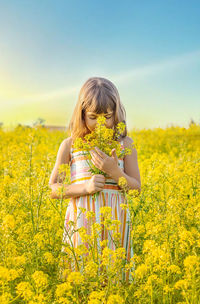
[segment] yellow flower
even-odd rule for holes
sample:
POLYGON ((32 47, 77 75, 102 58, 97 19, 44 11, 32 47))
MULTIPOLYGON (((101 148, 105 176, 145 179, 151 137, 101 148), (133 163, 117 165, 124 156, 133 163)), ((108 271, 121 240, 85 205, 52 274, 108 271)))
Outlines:
POLYGON ((80 256, 88 252, 88 250, 84 244, 82 244, 78 245, 75 249, 74 247, 74 250, 77 256, 80 256))
POLYGON ((169 285, 165 285, 163 288, 164 295, 165 294, 167 294, 173 290, 174 289, 169 286, 169 285))
POLYGON ((128 205, 126 204, 122 204, 124 203, 120 204, 120 206, 122 209, 122 210, 126 209, 124 210, 128 209, 128 205))
POLYGON ((96 215, 95 212, 91 211, 87 211, 86 213, 86 217, 88 220, 94 218, 95 218, 96 215))
POLYGON ((97 119, 97 124, 101 125, 105 123, 106 119, 103 115, 100 115, 97 119))
POLYGON ((0 297, 0 303, 3 304, 7 304, 11 303, 12 295, 10 293, 6 292, 4 292, 0 297))
POLYGON ((112 211, 111 207, 107 206, 103 207, 100 207, 100 214, 101 214, 106 217, 110 217, 112 215, 112 211))
POLYGON ((79 272, 71 272, 68 277, 67 280, 67 282, 74 283, 72 284, 79 285, 84 283, 84 279, 83 275, 79 272))
POLYGON ((135 274, 137 278, 142 279, 147 273, 148 269, 146 265, 144 264, 140 264, 142 265, 139 265, 135 271, 135 274))
POLYGON ((65 174, 70 175, 70 165, 68 164, 60 164, 58 170, 59 174, 63 173, 67 173, 65 174))
POLYGON ((40 304, 45 304, 47 299, 43 294, 39 294, 37 295, 38 294, 34 295, 33 300, 29 301, 28 304, 37 304, 35 303, 40 304))
POLYGON ((71 291, 73 288, 69 282, 64 282, 64 283, 57 285, 56 291, 55 293, 57 298, 64 297, 62 296, 67 296, 71 295, 71 291))
POLYGON ((108 245, 108 239, 106 240, 100 241, 100 246, 103 247, 104 247, 108 245))
POLYGON ((98 264, 97 264, 92 261, 88 261, 87 265, 86 265, 84 270, 86 275, 91 278, 93 277, 93 278, 97 276, 98 266, 98 264))
POLYGON ((46 253, 45 251, 44 256, 48 264, 53 264, 54 262, 54 258, 52 254, 53 253, 47 252, 46 253))
POLYGON ((5 281, 8 282, 15 280, 16 278, 20 277, 21 273, 22 275, 23 270, 21 269, 9 269, 2 266, 0 266, 0 279, 5 281))
POLYGON ((167 271, 171 273, 174 273, 181 274, 180 268, 176 265, 171 265, 167 267, 167 271))
POLYGON ((9 276, 7 280, 10 281, 12 281, 19 277, 20 277, 20 276, 23 271, 23 269, 9 269, 9 276))
POLYGON ((13 257, 13 261, 15 266, 21 266, 26 264, 26 257, 24 254, 20 256, 13 257))
POLYGON ((193 269, 198 268, 199 264, 199 258, 197 256, 193 255, 194 256, 187 256, 184 261, 184 265, 186 269, 192 271, 193 269))
POLYGON ((185 291, 188 287, 188 282, 185 280, 180 280, 176 282, 174 286, 175 289, 185 289, 185 291))
POLYGON ((122 176, 123 177, 119 177, 118 181, 118 185, 123 189, 126 189, 128 185, 126 178, 122 176))
POLYGON ((92 229, 92 236, 96 236, 95 237, 98 235, 98 231, 99 233, 102 229, 102 226, 98 223, 94 222, 96 223, 93 223, 91 227, 92 229))
POLYGON ((15 219, 13 215, 9 214, 8 214, 4 217, 3 222, 2 226, 3 224, 3 229, 12 229, 12 231, 15 227, 15 219))
POLYGON ((126 126, 123 122, 119 122, 116 127, 117 130, 119 134, 122 134, 124 131, 126 126))
POLYGON ((116 260, 116 258, 121 259, 125 259, 126 257, 126 251, 124 247, 121 247, 117 248, 114 252, 114 256, 116 260))
POLYGON ((46 242, 45 235, 43 233, 39 232, 36 234, 35 235, 33 239, 37 245, 40 249, 44 249, 45 247, 45 240, 46 242))
POLYGON ((86 208, 80 207, 77 208, 80 209, 81 213, 85 213, 86 212, 86 208))
POLYGON ((21 282, 17 285, 16 290, 17 294, 21 296, 25 301, 27 301, 31 299, 33 295, 33 293, 31 285, 27 282, 21 282))
POLYGON ((115 232, 114 234, 113 232, 113 237, 115 241, 120 241, 121 239, 121 233, 117 232, 115 232))
POLYGON ((140 194, 138 190, 139 189, 130 189, 128 192, 128 196, 132 197, 130 196, 135 197, 136 197, 140 194))
POLYGON ((74 149, 80 150, 78 149, 82 150, 84 143, 82 138, 79 137, 74 140, 74 145, 73 143, 74 149))
POLYGON ((35 283, 38 288, 46 288, 48 284, 48 275, 46 274, 42 271, 35 271, 32 275, 32 277, 35 283))
POLYGON ((130 148, 125 147, 124 151, 125 149, 125 154, 127 155, 131 155, 132 151, 130 148))
POLYGON ((88 304, 102 304, 105 302, 101 301, 105 299, 105 295, 104 291, 92 291, 90 295, 89 294, 89 299, 88 304))
POLYGON ((109 265, 110 261, 110 257, 111 259, 114 253, 113 250, 107 247, 105 247, 104 249, 103 247, 102 258, 102 265, 106 265, 105 266, 109 265))
POLYGON ((149 289, 150 288, 151 288, 153 282, 158 284, 158 285, 163 283, 161 278, 160 278, 155 274, 153 274, 149 276, 147 281, 146 283, 146 287, 148 291, 149 289))
POLYGON ((79 234, 82 241, 85 242, 89 241, 90 239, 90 235, 87 234, 87 231, 85 227, 83 226, 79 228, 78 231, 79 234))
POLYGON ((125 303, 123 298, 121 296, 117 295, 110 295, 108 299, 107 304, 116 304, 123 303, 121 304, 125 303))

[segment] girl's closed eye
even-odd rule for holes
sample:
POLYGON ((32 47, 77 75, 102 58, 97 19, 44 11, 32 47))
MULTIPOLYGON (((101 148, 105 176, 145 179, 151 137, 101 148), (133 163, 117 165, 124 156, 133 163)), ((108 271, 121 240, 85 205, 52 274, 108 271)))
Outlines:
MULTIPOLYGON (((88 117, 92 120, 96 119, 96 117, 88 117)), ((106 119, 110 119, 112 116, 108 117, 106 117, 106 119)))

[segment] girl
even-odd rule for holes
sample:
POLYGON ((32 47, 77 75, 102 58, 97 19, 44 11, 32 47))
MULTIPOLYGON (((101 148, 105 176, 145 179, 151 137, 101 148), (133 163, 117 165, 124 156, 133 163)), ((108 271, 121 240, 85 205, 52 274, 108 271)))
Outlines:
MULTIPOLYGON (((95 166, 106 173, 108 178, 100 174, 93 175, 88 171, 89 167, 81 151, 76 151, 73 147, 74 140, 78 137, 82 138, 87 134, 94 130, 96 124, 96 120, 99 115, 104 115, 106 118, 106 128, 112 128, 116 132, 116 125, 120 122, 126 123, 125 110, 120 100, 118 90, 112 82, 104 78, 98 77, 91 77, 85 82, 80 91, 73 115, 69 124, 69 129, 71 136, 65 139, 61 144, 59 148, 55 165, 51 174, 49 184, 52 189, 51 198, 60 198, 57 191, 63 181, 58 174, 58 169, 61 164, 70 162, 71 184, 65 186, 64 198, 70 198, 70 202, 67 209, 65 218, 63 238, 63 242, 70 242, 65 231, 69 231, 68 221, 72 221, 76 222, 76 227, 79 228, 83 226, 90 232, 90 228, 87 224, 87 220, 83 212, 79 218, 79 207, 85 208, 86 210, 95 212, 96 216, 96 222, 100 223, 100 207, 106 206, 110 206, 112 210, 112 218, 120 220, 121 245, 126 249, 127 261, 133 256, 131 242, 130 219, 127 211, 120 207, 120 204, 124 202, 124 197, 120 190, 118 183, 119 177, 125 177, 127 181, 129 189, 137 189, 141 192, 141 185, 140 176, 137 159, 137 151, 131 147, 133 142, 132 138, 127 136, 127 129, 125 128, 124 132, 119 139, 121 144, 122 148, 131 148, 133 154, 124 156, 124 159, 118 159, 114 149, 113 149, 111 158, 99 149, 95 149, 91 154, 92 158, 91 160, 95 166), (99 192, 98 198, 93 199, 92 194, 99 192)), ((81 239, 77 231, 72 236, 72 241, 75 248, 81 243, 81 239)), ((102 231, 101 240, 109 239, 108 235, 102 231)), ((110 248, 114 249, 113 242, 110 248)), ((126 280, 129 278, 127 272, 126 280)), ((65 250, 63 246, 62 251, 65 250)))

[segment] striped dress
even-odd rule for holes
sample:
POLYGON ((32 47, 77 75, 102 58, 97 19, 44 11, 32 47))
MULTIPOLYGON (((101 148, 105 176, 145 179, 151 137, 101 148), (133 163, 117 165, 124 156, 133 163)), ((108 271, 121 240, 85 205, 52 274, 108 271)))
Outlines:
MULTIPOLYGON (((63 243, 73 244, 74 248, 83 243, 78 232, 70 234, 72 230, 72 226, 69 225, 69 221, 73 221, 76 225, 77 229, 84 226, 87 230, 86 234, 91 234, 91 225, 88 225, 88 221, 86 217, 86 213, 88 211, 93 211, 95 214, 95 221, 100 224, 100 207, 110 206, 112 211, 112 219, 120 220, 121 224, 118 231, 120 232, 121 238, 120 245, 126 249, 126 259, 129 261, 132 256, 133 258, 133 252, 131 244, 131 240, 130 217, 129 210, 123 209, 119 205, 125 202, 123 194, 119 191, 120 189, 115 180, 107 177, 105 183, 103 190, 99 192, 97 197, 95 200, 91 195, 87 195, 71 198, 68 205, 65 216, 63 238, 63 243), (80 212, 79 206, 86 209, 85 213, 80 212), (69 234, 71 240, 69 240, 69 234)), ((84 183, 91 178, 91 172, 88 171, 90 168, 83 151, 75 150, 72 145, 70 152, 71 159, 70 164, 71 184, 80 184, 84 183)), ((106 230, 102 224, 101 238, 98 239, 98 244, 102 241, 106 239, 108 240, 108 247, 113 250, 115 249, 115 245, 111 237, 109 232, 106 230)), ((118 165, 124 172, 124 163, 123 159, 118 158, 118 165)), ((126 279, 133 280, 129 270, 126 274, 126 279)), ((66 246, 63 246, 61 251, 65 251, 66 246)), ((124 149, 123 141, 121 141, 121 147, 124 149)), ((76 266, 72 268, 76 271, 76 266)), ((125 275, 123 272, 123 276, 125 279, 125 275)), ((87 242, 85 245, 88 248, 87 242)), ((134 269, 130 270, 134 272, 134 269)))

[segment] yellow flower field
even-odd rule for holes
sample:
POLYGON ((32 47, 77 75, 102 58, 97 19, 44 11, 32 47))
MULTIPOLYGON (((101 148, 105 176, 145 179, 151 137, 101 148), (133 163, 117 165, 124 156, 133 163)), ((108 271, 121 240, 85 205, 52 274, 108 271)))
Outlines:
MULTIPOLYGON (((129 191, 127 195, 132 225, 132 241, 134 256, 130 264, 123 265, 127 271, 134 265, 135 269, 132 273, 132 281, 128 283, 120 279, 120 270, 123 264, 124 251, 119 248, 113 253, 103 242, 102 272, 107 276, 99 275, 98 266, 93 260, 85 260, 84 271, 69 272, 66 280, 59 275, 62 264, 62 239, 65 213, 70 199, 51 199, 48 181, 56 159, 58 148, 63 139, 70 135, 65 132, 57 131, 51 132, 39 125, 34 128, 19 126, 12 131, 4 131, 0 129, 0 234, 0 303, 5 304, 14 303, 43 304, 50 303, 57 304, 80 303, 98 304, 133 303, 195 304, 200 303, 200 126, 192 123, 189 128, 172 127, 165 129, 143 130, 130 132, 129 136, 133 138, 138 154, 138 160, 141 176, 142 190, 139 196, 135 195, 135 191, 129 191)), ((107 226, 117 230, 118 223, 109 220, 109 210, 103 209, 102 213, 107 216, 107 226)), ((84 251, 84 247, 79 247, 74 252, 78 266, 81 262, 80 256, 84 251)), ((96 224, 92 228, 92 235, 97 234, 100 228, 96 224)), ((82 229, 81 233, 83 238, 89 238, 82 229)), ((87 213, 88 220, 92 220, 93 214, 87 213)), ((120 236, 115 232, 116 240, 120 236)))

